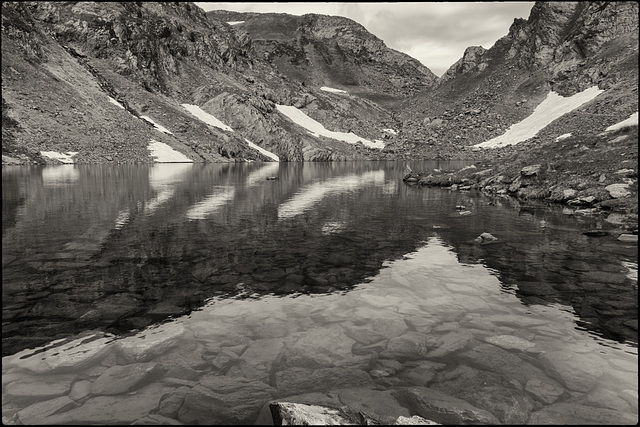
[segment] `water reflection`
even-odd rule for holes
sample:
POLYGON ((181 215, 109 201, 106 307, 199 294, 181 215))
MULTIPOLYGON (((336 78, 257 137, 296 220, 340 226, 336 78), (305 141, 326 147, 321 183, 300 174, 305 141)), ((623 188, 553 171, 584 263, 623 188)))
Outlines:
MULTIPOLYGON (((424 244, 436 231, 464 265, 481 264, 499 279, 500 292, 516 296, 530 306, 559 304, 572 308, 579 317, 578 326, 597 332, 604 338, 637 343, 637 282, 632 273, 637 261, 637 248, 617 242, 611 235, 595 241, 579 232, 594 225, 594 219, 572 215, 547 205, 523 206, 509 199, 490 200, 477 194, 407 186, 400 182, 405 164, 365 162, 357 163, 265 163, 212 165, 178 164, 123 166, 75 166, 79 177, 75 185, 60 187, 44 186, 42 169, 19 169, 20 173, 3 173, 3 354, 8 354, 61 337, 96 329, 116 334, 137 330, 200 308, 211 298, 281 295, 318 295, 351 290, 375 277, 391 261, 401 259, 424 244), (473 240, 485 231, 499 238, 495 244, 479 245, 473 240), (458 216, 456 206, 464 205, 470 215, 458 216)), ((414 170, 447 169, 465 165, 434 163, 410 164, 414 170)))
POLYGON ((52 187, 70 185, 77 183, 80 177, 79 171, 75 165, 55 165, 42 169, 42 179, 43 185, 52 187))
MULTIPOLYGON (((447 244, 442 231, 430 231, 414 250, 395 260, 386 260, 378 272, 345 293, 286 296, 265 295, 251 299, 210 298, 190 314, 123 336, 92 332, 3 358, 3 374, 10 372, 13 384, 3 389, 3 408, 7 414, 18 413, 20 420, 51 424, 96 423, 104 424, 133 423, 159 411, 165 422, 229 424, 252 424, 265 403, 275 396, 282 398, 313 392, 325 394, 337 388, 354 387, 354 394, 424 387, 460 399, 491 413, 496 424, 565 424, 568 420, 560 411, 578 414, 599 423, 627 424, 637 422, 637 348, 594 339, 575 325, 578 315, 564 304, 527 305, 512 292, 502 292, 500 279, 481 263, 460 262, 456 248, 447 244), (26 404, 19 394, 36 381, 65 394, 73 381, 92 391, 76 405, 65 405, 53 411, 22 410, 31 403, 49 399, 38 395, 26 404), (144 385, 126 386, 110 370, 141 377, 140 371, 145 370, 144 385)), ((384 411, 403 409, 392 399, 386 394, 384 411)), ((67 394, 77 396, 80 386, 67 394)))
POLYGON ((149 183, 152 189, 158 193, 145 204, 145 210, 147 214, 151 214, 160 206, 172 198, 176 190, 176 185, 186 179, 188 171, 192 168, 193 163, 180 163, 176 164, 158 163, 152 166, 149 171, 149 183))
POLYGON ((214 193, 208 196, 203 200, 197 203, 186 212, 186 217, 193 220, 206 218, 210 214, 214 213, 228 202, 233 200, 235 195, 235 188, 227 186, 217 186, 213 188, 214 193))
POLYGON ((278 210, 278 217, 282 219, 294 217, 310 209, 316 204, 321 201, 327 196, 344 192, 352 191, 365 186, 378 186, 384 182, 384 171, 380 170, 363 173, 360 175, 350 175, 337 177, 314 183, 304 187, 300 190, 289 200, 279 205, 278 210))

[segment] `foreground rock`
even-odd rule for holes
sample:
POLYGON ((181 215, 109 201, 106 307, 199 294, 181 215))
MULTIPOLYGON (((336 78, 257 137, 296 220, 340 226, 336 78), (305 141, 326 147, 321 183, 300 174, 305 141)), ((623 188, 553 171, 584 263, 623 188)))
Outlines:
MULTIPOLYGON (((295 403, 281 402, 275 402, 270 405, 274 425, 375 425, 380 424, 378 420, 372 419, 359 413, 355 415, 344 412, 343 410, 315 405, 308 405, 295 403)), ((411 417, 399 416, 392 425, 440 425, 437 423, 418 416, 411 417)))

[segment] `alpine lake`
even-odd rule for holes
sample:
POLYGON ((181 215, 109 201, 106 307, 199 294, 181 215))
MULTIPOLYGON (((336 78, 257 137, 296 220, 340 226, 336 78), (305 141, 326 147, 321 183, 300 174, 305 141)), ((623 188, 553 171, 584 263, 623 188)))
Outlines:
POLYGON ((2 170, 2 415, 4 424, 268 424, 268 402, 285 401, 355 408, 364 416, 389 424, 401 416, 420 416, 442 424, 638 424, 638 243, 619 239, 622 216, 553 204, 405 184, 402 180, 406 164, 416 171, 455 170, 474 164, 466 161, 412 161, 404 162, 278 163, 4 166, 2 170))

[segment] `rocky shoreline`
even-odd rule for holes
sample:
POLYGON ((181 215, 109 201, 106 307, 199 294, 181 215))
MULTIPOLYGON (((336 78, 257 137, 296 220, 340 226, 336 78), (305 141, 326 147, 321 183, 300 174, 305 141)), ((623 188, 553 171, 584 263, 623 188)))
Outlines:
POLYGON ((571 137, 561 138, 539 145, 539 140, 520 144, 515 148, 510 148, 506 153, 496 152, 492 160, 480 161, 459 171, 414 171, 407 169, 403 179, 406 184, 441 187, 459 191, 478 190, 490 197, 513 197, 523 200, 544 200, 575 208, 580 214, 589 215, 612 213, 622 214, 621 224, 626 232, 636 236, 638 231, 638 165, 637 126, 614 132, 606 132, 590 137, 571 137))

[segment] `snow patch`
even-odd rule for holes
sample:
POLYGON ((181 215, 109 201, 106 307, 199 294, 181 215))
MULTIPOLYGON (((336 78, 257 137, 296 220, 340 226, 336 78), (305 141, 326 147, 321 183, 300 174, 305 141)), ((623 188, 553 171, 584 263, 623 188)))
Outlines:
POLYGON ((633 126, 638 126, 638 112, 634 112, 636 113, 631 114, 629 118, 606 128, 606 131, 613 131, 621 129, 626 127, 633 126))
POLYGON ((384 143, 378 142, 373 142, 358 136, 351 132, 336 132, 328 130, 320 123, 305 114, 294 106, 288 106, 276 104, 277 110, 295 123, 305 128, 311 134, 317 137, 323 136, 352 144, 360 142, 364 145, 371 148, 384 148, 384 143))
POLYGON ((319 89, 321 90, 334 93, 347 93, 346 91, 329 87, 324 87, 324 86, 319 89))
POLYGON ((113 104, 122 109, 125 109, 125 107, 116 100, 111 97, 109 97, 109 102, 113 104))
POLYGON ((181 104, 186 110, 199 119, 207 124, 224 130, 233 132, 233 129, 225 124, 219 120, 214 116, 206 112, 196 105, 186 104, 181 104))
POLYGON ((247 139, 245 139, 249 146, 254 149, 258 151, 264 155, 276 161, 277 162, 279 161, 279 157, 275 154, 258 146, 247 139))
POLYGON ((556 138, 555 141, 558 142, 568 138, 573 135, 571 134, 573 133, 567 133, 562 135, 561 135, 556 138))
POLYGON ((65 164, 73 164, 75 163, 72 157, 78 154, 78 152, 65 152, 45 151, 41 151, 40 154, 49 158, 57 160, 65 164))
POLYGON ((383 131, 393 135, 397 135, 398 132, 395 130, 390 128, 387 128, 383 129, 383 131))
POLYGON ((169 130, 162 126, 158 124, 149 117, 147 116, 140 116, 140 118, 148 122, 153 125, 155 129, 159 131, 169 135, 174 135, 169 130))
POLYGON ((474 145, 474 147, 487 148, 494 148, 517 144, 535 136, 541 130, 555 120, 577 108, 604 92, 596 86, 594 86, 576 94, 570 97, 563 97, 553 91, 548 94, 546 99, 539 104, 531 115, 523 120, 511 126, 504 134, 490 140, 474 145))
POLYGON ((236 25, 246 22, 244 21, 227 21, 229 22, 225 22, 229 25, 234 26, 232 25, 236 25))
POLYGON ((164 143, 156 141, 152 139, 148 147, 151 152, 150 156, 155 157, 154 162, 159 163, 193 163, 193 160, 164 143))

